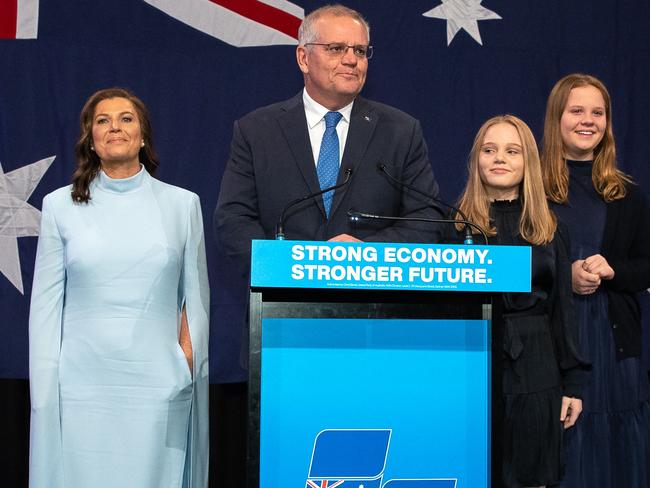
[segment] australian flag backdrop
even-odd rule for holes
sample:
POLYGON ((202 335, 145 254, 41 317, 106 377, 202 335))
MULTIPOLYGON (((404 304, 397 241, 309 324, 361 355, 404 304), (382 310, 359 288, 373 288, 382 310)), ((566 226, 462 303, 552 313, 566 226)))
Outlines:
MULTIPOLYGON (((204 214, 212 295, 211 354, 211 382, 218 383, 246 380, 239 358, 245 303, 245 284, 234 282, 234 265, 218 253, 211 221, 228 152, 234 120, 257 107, 291 97, 302 89, 302 78, 295 62, 297 28, 303 16, 323 3, 309 0, 187 0, 0 0, 0 378, 26 378, 28 312, 42 196, 69 183, 74 166, 73 146, 78 135, 78 116, 85 99, 98 88, 126 86, 144 100, 151 112, 155 143, 161 162, 160 179, 199 193, 204 214)), ((371 41, 375 49, 363 95, 406 111, 421 120, 434 171, 445 199, 455 200, 465 180, 467 155, 477 129, 486 118, 510 112, 523 118, 540 138, 546 99, 555 81, 570 72, 588 72, 602 79, 613 95, 613 119, 621 168, 650 190, 650 138, 647 133, 650 107, 650 2, 646 0, 392 0, 344 2, 363 13, 371 24, 371 41)))

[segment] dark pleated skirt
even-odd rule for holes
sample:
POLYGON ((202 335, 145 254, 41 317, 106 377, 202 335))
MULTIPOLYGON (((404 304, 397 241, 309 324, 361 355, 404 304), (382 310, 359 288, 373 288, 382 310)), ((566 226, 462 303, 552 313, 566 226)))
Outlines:
POLYGON ((579 319, 579 344, 582 355, 591 362, 592 367, 583 397, 583 412, 575 427, 565 432, 565 474, 560 487, 565 488, 650 488, 650 382, 640 358, 616 359, 613 335, 609 324, 606 293, 600 291, 593 295, 574 297, 579 319))
POLYGON ((559 387, 540 392, 528 394, 504 395, 505 415, 503 445, 503 476, 505 486, 513 488, 556 484, 560 478, 560 453, 562 441, 562 425, 560 421, 561 391, 559 387))
POLYGON ((557 484, 561 474, 561 451, 563 428, 560 418, 562 392, 560 376, 550 331, 550 326, 546 315, 506 317, 504 327, 504 344, 505 356, 503 376, 504 408, 503 439, 503 473, 504 485, 511 488, 557 484))

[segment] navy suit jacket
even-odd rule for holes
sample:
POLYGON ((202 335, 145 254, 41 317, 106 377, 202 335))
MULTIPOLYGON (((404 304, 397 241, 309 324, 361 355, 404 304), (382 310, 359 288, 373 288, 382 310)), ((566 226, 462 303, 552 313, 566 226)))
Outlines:
MULTIPOLYGON (((339 183, 345 179, 345 170, 353 168, 349 183, 336 191, 328 220, 320 196, 292 207, 285 216, 284 229, 287 240, 326 240, 344 232, 365 241, 404 242, 439 242, 442 234, 439 225, 425 222, 404 222, 372 220, 351 224, 347 214, 350 209, 380 215, 425 218, 442 218, 441 213, 431 206, 431 201, 390 181, 377 167, 382 163, 394 177, 416 187, 426 194, 437 196, 438 187, 433 174, 419 122, 405 113, 394 108, 357 97, 352 108, 349 129, 338 178, 339 183)), ((251 239, 273 239, 280 214, 288 202, 320 190, 301 93, 288 100, 258 109, 235 122, 230 157, 223 176, 214 222, 218 242, 228 255, 237 258, 246 270, 250 254, 251 239)))

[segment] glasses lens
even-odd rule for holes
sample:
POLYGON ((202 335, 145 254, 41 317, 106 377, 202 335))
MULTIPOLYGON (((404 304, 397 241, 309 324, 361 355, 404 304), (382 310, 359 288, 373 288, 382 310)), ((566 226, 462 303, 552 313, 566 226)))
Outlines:
POLYGON ((326 45, 327 52, 333 55, 339 55, 343 54, 346 50, 347 46, 343 43, 331 43, 326 45))
POLYGON ((367 46, 361 45, 356 45, 353 47, 353 51, 356 56, 362 58, 367 56, 367 46))
POLYGON ((308 43, 304 45, 319 45, 324 46, 328 54, 335 56, 339 56, 344 55, 347 51, 347 49, 351 48, 355 56, 362 58, 371 58, 373 54, 373 47, 369 45, 361 45, 349 46, 344 43, 330 43, 326 44, 314 43, 308 43))

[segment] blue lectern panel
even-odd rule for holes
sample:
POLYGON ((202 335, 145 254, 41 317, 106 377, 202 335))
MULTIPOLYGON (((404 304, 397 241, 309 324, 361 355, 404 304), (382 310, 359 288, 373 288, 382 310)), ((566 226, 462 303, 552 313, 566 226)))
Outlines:
POLYGON ((489 477, 489 322, 478 320, 329 319, 276 319, 263 319, 262 332, 262 350, 260 434, 260 488, 285 488, 289 486, 322 487, 357 488, 405 487, 422 488, 486 488, 489 477))

